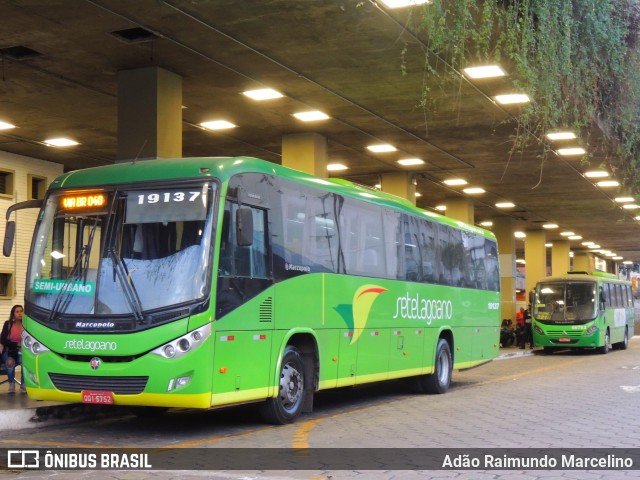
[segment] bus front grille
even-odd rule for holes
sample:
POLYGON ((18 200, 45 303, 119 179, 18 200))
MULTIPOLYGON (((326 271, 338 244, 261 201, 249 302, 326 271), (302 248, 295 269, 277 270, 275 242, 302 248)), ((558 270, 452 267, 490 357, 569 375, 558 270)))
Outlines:
POLYGON ((143 392, 148 381, 149 376, 115 376, 111 377, 103 376, 85 376, 50 373, 49 376, 56 389, 69 392, 79 392, 86 390, 108 391, 117 394, 138 394, 143 392))
POLYGON ((549 331, 545 334, 551 337, 578 337, 582 336, 583 332, 583 330, 572 330, 568 331, 549 331))

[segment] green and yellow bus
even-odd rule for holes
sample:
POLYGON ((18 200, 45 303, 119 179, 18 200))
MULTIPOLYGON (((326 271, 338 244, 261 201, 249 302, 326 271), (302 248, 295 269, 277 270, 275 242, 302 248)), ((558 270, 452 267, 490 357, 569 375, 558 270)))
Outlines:
MULTIPOLYGON (((156 160, 124 163, 66 173, 51 184, 41 206, 32 243, 26 285, 23 348, 23 365, 28 394, 33 399, 140 406, 207 408, 258 401, 267 422, 290 423, 302 412, 311 411, 314 391, 410 376, 418 391, 444 393, 450 386, 452 370, 479 366, 498 354, 500 307, 498 255, 493 233, 415 207, 408 201, 345 181, 318 178, 258 159, 241 157, 156 160)), ((10 254, 15 223, 8 221, 5 254, 10 254)), ((17 209, 37 206, 37 200, 11 206, 6 219, 17 209)))
POLYGON ((532 316, 532 329, 534 345, 544 347, 545 352, 552 352, 557 349, 574 348, 595 348, 602 353, 608 353, 612 346, 616 348, 625 349, 634 330, 634 310, 631 283, 618 279, 615 275, 598 271, 591 273, 583 272, 569 272, 563 276, 543 278, 536 285, 532 316))

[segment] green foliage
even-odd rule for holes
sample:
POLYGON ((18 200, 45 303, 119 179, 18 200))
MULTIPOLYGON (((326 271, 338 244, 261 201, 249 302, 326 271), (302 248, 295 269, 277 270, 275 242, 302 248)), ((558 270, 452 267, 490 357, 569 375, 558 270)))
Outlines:
POLYGON ((640 151, 640 130, 638 119, 640 108, 640 57, 637 43, 640 25, 640 7, 635 0, 434 0, 424 9, 421 20, 424 35, 430 49, 459 71, 466 66, 497 62, 509 70, 515 88, 526 92, 533 101, 523 109, 517 136, 540 136, 554 128, 569 128, 575 131, 585 144, 597 127, 607 138, 604 154, 608 155, 609 167, 616 171, 619 178, 638 193, 640 186, 640 173, 638 155, 640 151))

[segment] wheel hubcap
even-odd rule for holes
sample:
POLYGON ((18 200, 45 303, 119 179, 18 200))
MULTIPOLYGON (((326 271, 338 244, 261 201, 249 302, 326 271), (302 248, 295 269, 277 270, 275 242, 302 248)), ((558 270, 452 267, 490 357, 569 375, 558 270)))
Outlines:
POLYGON ((290 364, 285 364, 282 369, 280 384, 280 388, 283 407, 286 409, 293 409, 300 400, 302 395, 303 387, 303 381, 301 373, 296 368, 290 364))

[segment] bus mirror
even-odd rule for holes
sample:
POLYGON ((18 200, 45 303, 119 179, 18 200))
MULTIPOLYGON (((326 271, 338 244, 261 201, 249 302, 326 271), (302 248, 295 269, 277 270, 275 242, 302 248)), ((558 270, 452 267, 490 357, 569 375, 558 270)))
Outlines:
POLYGON ((253 220, 252 209, 248 207, 240 207, 236 212, 236 241, 238 246, 251 246, 253 242, 253 220))
POLYGON ((15 233, 15 221, 7 221, 6 226, 3 247, 3 253, 5 257, 9 257, 11 254, 14 241, 15 233))

